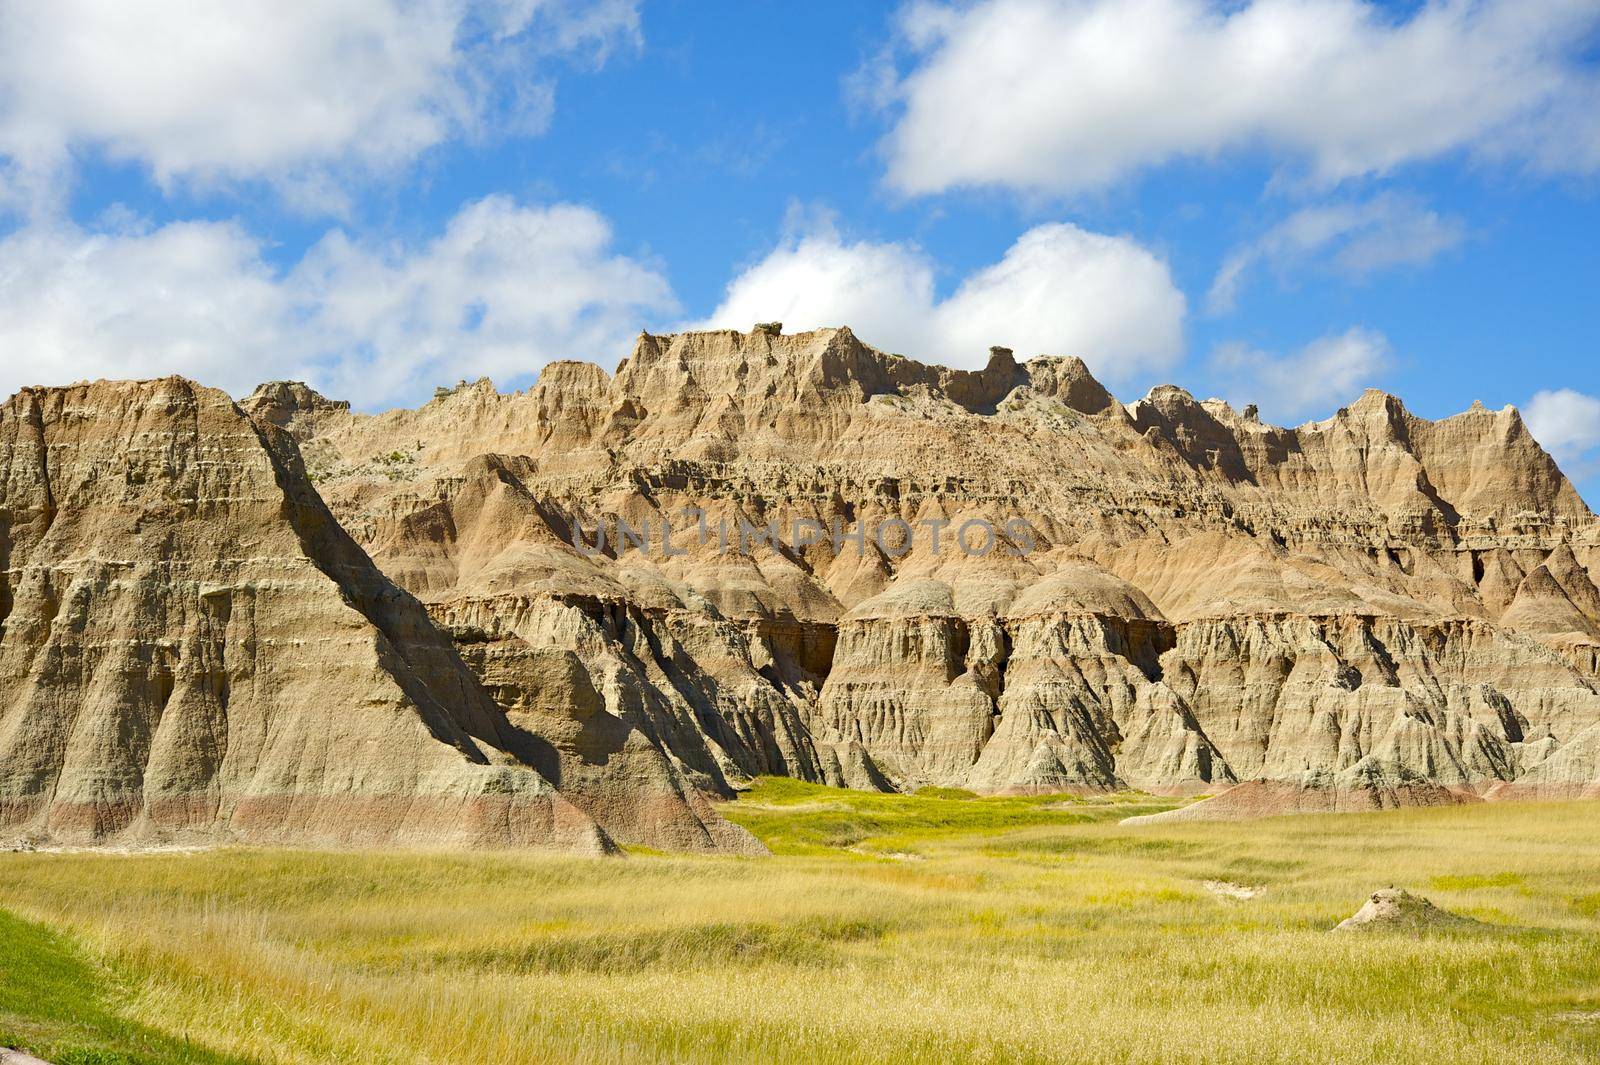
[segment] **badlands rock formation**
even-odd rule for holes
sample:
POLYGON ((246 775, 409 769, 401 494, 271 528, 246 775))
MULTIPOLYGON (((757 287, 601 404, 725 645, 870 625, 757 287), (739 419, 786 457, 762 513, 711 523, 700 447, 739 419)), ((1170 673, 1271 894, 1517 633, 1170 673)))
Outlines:
POLYGON ((596 852, 613 846, 604 832, 518 755, 538 741, 512 726, 416 600, 390 583, 341 529, 308 483, 293 441, 278 429, 252 423, 225 394, 175 379, 23 390, 0 413, 0 830, 60 842, 238 840, 286 842, 551 845, 596 852))
POLYGON ((761 772, 878 790, 953 785, 990 793, 1133 787, 1172 793, 1222 792, 1223 814, 1600 793, 1600 525, 1513 411, 1474 410, 1436 423, 1412 416, 1395 398, 1372 391, 1328 420, 1286 430, 1168 386, 1123 405, 1069 357, 1018 361, 996 348, 983 372, 945 370, 872 349, 843 328, 788 336, 769 328, 642 337, 612 375, 589 363, 552 363, 528 392, 499 394, 487 380, 442 390, 424 407, 368 417, 295 383, 266 384, 240 403, 176 380, 23 391, 0 416, 0 801, 5 823, 41 835, 363 839, 753 850, 753 840, 718 817, 713 803, 761 772))

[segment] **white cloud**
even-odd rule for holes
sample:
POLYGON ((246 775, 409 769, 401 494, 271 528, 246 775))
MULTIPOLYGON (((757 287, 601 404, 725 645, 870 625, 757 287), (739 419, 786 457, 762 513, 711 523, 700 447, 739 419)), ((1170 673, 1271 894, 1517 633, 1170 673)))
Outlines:
POLYGON ((867 342, 921 359, 970 369, 984 365, 990 345, 1011 346, 1022 358, 1044 353, 1079 355, 1110 380, 1122 380, 1137 372, 1169 366, 1181 356, 1186 302, 1163 261, 1129 238, 1091 233, 1068 224, 1046 224, 1025 232, 997 263, 973 273, 945 300, 936 299, 934 263, 918 248, 900 243, 846 242, 828 225, 790 238, 730 283, 724 299, 707 323, 711 327, 749 328, 752 323, 779 319, 791 330, 847 324, 867 342))
POLYGON ((1231 310, 1248 273, 1263 265, 1282 276, 1322 258, 1334 270, 1356 279, 1385 268, 1424 264, 1465 240, 1466 230, 1460 219, 1440 214, 1407 197, 1387 193, 1366 201, 1308 207, 1295 212, 1254 241, 1232 251, 1223 261, 1209 292, 1208 305, 1214 314, 1231 310))
POLYGON ((148 167, 161 185, 267 179, 303 202, 338 197, 336 177, 400 166, 449 136, 478 133, 490 115, 498 128, 537 129, 548 119, 549 90, 536 61, 553 51, 595 51, 637 33, 636 0, 337 0, 327 3, 232 0, 224 4, 171 0, 51 0, 47 3, 0 0, 0 155, 11 159, 10 205, 39 212, 57 207, 63 175, 74 154, 89 149, 148 167))
POLYGON ((125 225, 91 233, 70 225, 31 224, 0 241, 0 396, 27 384, 55 384, 96 377, 129 378, 181 373, 240 395, 264 379, 302 377, 362 407, 421 400, 433 385, 489 374, 502 383, 528 375, 554 357, 610 358, 624 350, 647 317, 679 313, 669 285, 652 266, 611 252, 611 227, 595 212, 576 206, 527 207, 493 196, 462 208, 438 238, 421 247, 365 245, 333 230, 287 273, 265 262, 262 243, 233 223, 177 223, 154 229, 125 225))
POLYGON ((1529 400, 1523 411, 1529 429, 1540 443, 1573 479, 1582 479, 1600 472, 1600 399, 1569 389, 1539 391, 1529 400))
POLYGON ((54 384, 101 377, 150 377, 180 372, 237 391, 252 384, 247 376, 279 364, 293 348, 290 301, 253 238, 230 223, 177 223, 152 231, 91 233, 72 228, 27 227, 0 240, 0 352, 0 396, 27 384, 54 384))
POLYGON ((609 251, 612 235, 608 221, 590 209, 567 205, 539 208, 519 207, 504 197, 492 197, 463 208, 439 238, 422 248, 368 246, 335 231, 309 252, 287 281, 301 306, 310 308, 309 325, 324 355, 312 376, 362 405, 416 395, 427 386, 460 377, 491 376, 504 383, 557 358, 611 359, 621 357, 647 319, 680 312, 668 281, 653 266, 609 251))
POLYGON ((1227 397, 1237 406, 1257 404, 1268 421, 1288 422, 1309 414, 1324 414, 1343 404, 1382 375, 1390 363, 1390 347, 1384 335, 1359 327, 1317 339, 1289 356, 1278 357, 1240 343, 1222 345, 1212 354, 1211 367, 1227 384, 1227 397))
POLYGON ((1052 195, 1098 189, 1165 161, 1268 149, 1325 184, 1467 149, 1540 169, 1593 171, 1600 162, 1600 78, 1581 53, 1600 16, 1595 0, 1429 0, 1408 17, 1369 0, 980 0, 969 4, 915 2, 902 11, 899 34, 913 61, 905 76, 865 70, 857 84, 879 86, 879 102, 902 109, 885 143, 889 185, 911 195, 989 184, 1052 195))

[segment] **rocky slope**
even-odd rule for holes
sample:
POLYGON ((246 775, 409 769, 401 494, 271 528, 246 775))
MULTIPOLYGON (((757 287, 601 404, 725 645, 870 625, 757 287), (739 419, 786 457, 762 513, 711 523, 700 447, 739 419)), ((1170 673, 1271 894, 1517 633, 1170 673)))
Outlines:
MULTIPOLYGON (((243 796, 417 788, 423 761, 462 809, 482 807, 477 781, 504 779, 610 840, 679 848, 749 849, 711 803, 761 772, 871 789, 958 786, 988 792, 1123 787, 1232 794, 1233 814, 1600 791, 1600 525, 1511 408, 1429 422, 1373 391, 1327 420, 1288 430, 1167 386, 1124 405, 1069 357, 1018 361, 996 348, 983 372, 950 371, 875 350, 842 328, 789 336, 767 329, 642 337, 613 375, 587 363, 553 363, 530 391, 501 395, 486 381, 444 389, 425 407, 368 417, 292 382, 264 385, 239 405, 176 381, 23 392, 1 421, 0 734, 7 820, 50 832, 88 816, 86 832, 167 830, 155 798, 183 793, 192 824, 252 835, 301 831, 287 815, 256 831, 243 796), (209 615, 216 587, 251 596, 254 647, 278 624, 304 635, 269 660, 239 649, 241 610, 209 615), (252 654, 250 701, 214 692, 252 654), (166 764, 217 765, 169 784, 166 764)), ((450 821, 445 802, 429 800, 425 826, 396 822, 383 833, 431 837, 450 821)), ((473 838, 507 843, 539 834, 478 818, 473 838)))
POLYGON ((610 837, 539 770, 548 745, 501 708, 418 601, 392 584, 336 523, 308 481, 292 438, 273 426, 253 422, 224 394, 176 379, 23 390, 0 414, 0 835, 61 843, 214 841, 545 846, 599 853, 615 848, 610 837))
POLYGON ((531 391, 501 395, 486 381, 449 388, 422 409, 362 417, 293 385, 264 386, 246 405, 302 440, 330 505, 381 567, 447 621, 574 614, 570 630, 523 628, 527 640, 577 653, 611 709, 643 702, 654 740, 714 792, 762 771, 867 787, 965 786, 986 792, 1131 785, 1183 793, 1266 779, 1300 794, 1297 804, 1388 805, 1536 786, 1541 794, 1590 788, 1587 731, 1600 722, 1599 525, 1514 410, 1475 409, 1436 423, 1410 415, 1396 398, 1371 391, 1330 419, 1288 430, 1167 386, 1132 404, 1119 403, 1073 358, 1017 361, 997 348, 984 372, 949 371, 874 350, 842 328, 792 336, 761 330, 643 337, 613 376, 582 362, 552 364, 531 391), (949 534, 967 520, 1026 519, 1030 544, 1003 543, 982 558, 953 548, 949 534), (613 536, 601 555, 572 549, 574 522, 602 519, 650 531, 648 551, 613 536), (898 521, 917 529, 910 548, 804 532, 898 521), (737 535, 774 524, 792 533, 776 548, 737 535), (945 521, 942 552, 923 532, 945 521))

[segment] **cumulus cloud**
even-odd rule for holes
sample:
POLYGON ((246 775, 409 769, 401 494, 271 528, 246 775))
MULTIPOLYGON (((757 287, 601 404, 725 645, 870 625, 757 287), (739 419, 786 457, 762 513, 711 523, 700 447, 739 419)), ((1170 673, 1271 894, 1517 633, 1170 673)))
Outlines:
POLYGON ((1425 264, 1465 240, 1467 228, 1459 218, 1443 216, 1406 196, 1385 193, 1366 201, 1321 205, 1298 210, 1255 240, 1232 251, 1224 260, 1208 293, 1208 307, 1214 314, 1231 310, 1249 273, 1264 266, 1281 276, 1317 263, 1350 277, 1359 278, 1381 269, 1425 264))
POLYGON ((1571 389, 1542 390, 1533 396, 1523 409, 1525 420, 1532 434, 1572 478, 1580 480, 1600 473, 1600 399, 1571 389))
POLYGON ((1278 356, 1238 343, 1221 345, 1212 355, 1211 368, 1227 385, 1227 397, 1237 406, 1257 403, 1266 419, 1277 422, 1290 422, 1310 414, 1325 414, 1345 403, 1364 388, 1372 385, 1390 365, 1390 344, 1379 332, 1356 327, 1343 333, 1323 337, 1286 356, 1278 356))
POLYGON ((148 377, 180 372, 237 391, 250 373, 281 364, 292 347, 290 302, 279 279, 263 260, 259 243, 233 223, 185 222, 153 230, 130 228, 109 232, 88 232, 72 227, 27 227, 0 240, 0 352, 0 396, 27 384, 55 384, 101 377, 148 377))
POLYGON ((304 309, 323 356, 312 375, 349 397, 373 393, 388 398, 412 396, 447 377, 487 375, 507 382, 557 358, 613 359, 622 356, 645 321, 681 312, 668 282, 652 264, 610 252, 612 232, 608 221, 590 209, 568 205, 529 209, 498 195, 465 207, 437 239, 420 248, 367 245, 334 231, 313 248, 291 274, 286 284, 304 309))
POLYGON ((869 343, 919 358, 972 369, 984 365, 990 345, 1010 346, 1023 357, 1044 353, 1079 355, 1111 381, 1171 365, 1181 356, 1186 299, 1174 284, 1166 263, 1130 238, 1091 233, 1069 224, 1046 224, 1025 232, 998 262, 970 274, 948 298, 936 297, 935 265, 921 249, 903 243, 848 242, 828 225, 792 236, 729 283, 725 297, 706 325, 745 328, 758 321, 781 320, 789 330, 847 324, 869 343))
MULTIPOLYGON (((1429 0, 1407 15, 1367 0, 979 0, 973 3, 918 2, 905 7, 900 18, 900 54, 910 53, 909 71, 864 70, 857 83, 877 87, 879 102, 899 113, 885 144, 889 185, 907 194, 927 194, 965 186, 1000 186, 1052 195, 1097 189, 1172 159, 1268 149, 1317 182, 1330 183, 1464 150, 1551 171, 1600 169, 1600 78, 1583 53, 1600 19, 1594 0, 1429 0)), ((897 62, 892 49, 877 64, 897 62)))
POLYGON ((267 264, 260 241, 234 223, 186 222, 151 228, 128 221, 92 232, 72 225, 29 225, 0 240, 0 374, 0 396, 27 384, 55 384, 96 377, 126 378, 181 373, 240 395, 264 379, 301 377, 364 408, 420 400, 433 385, 486 374, 504 383, 529 376, 551 358, 613 358, 648 317, 680 313, 669 284, 652 265, 613 252, 608 221, 589 209, 567 205, 532 207, 493 197, 465 206, 438 237, 420 246, 367 244, 334 229, 286 272, 267 264))
POLYGON ((0 155, 9 159, 0 176, 13 208, 51 208, 73 154, 88 150, 147 167, 160 184, 267 180, 303 203, 337 199, 339 177, 400 166, 448 136, 480 134, 490 116, 499 129, 538 130, 548 119, 551 92, 537 61, 554 52, 598 53, 637 34, 637 0, 342 0, 336 3, 286 4, 272 0, 235 0, 221 5, 182 0, 55 0, 37 3, 0 1, 0 155))

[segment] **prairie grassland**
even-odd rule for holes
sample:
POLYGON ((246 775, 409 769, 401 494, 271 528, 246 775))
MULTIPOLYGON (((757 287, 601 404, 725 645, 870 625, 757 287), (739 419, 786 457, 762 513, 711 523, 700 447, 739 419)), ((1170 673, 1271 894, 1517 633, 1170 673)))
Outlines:
POLYGON ((977 799, 956 792, 882 797, 769 780, 725 811, 771 844, 774 859, 692 858, 639 853, 620 861, 518 855, 341 854, 246 851, 132 855, 0 854, 0 906, 22 920, 0 920, 0 1035, 74 1062, 950 1061, 1193 1062, 1585 1062, 1600 1056, 1600 804, 1512 804, 1239 823, 1121 827, 1120 818, 1165 805, 1148 797, 977 799), (1403 885, 1482 925, 1428 934, 1327 934, 1377 886, 1403 885), (29 957, 48 955, 73 976, 41 982, 28 974, 29 957), (1266 888, 1249 901, 1214 894, 1206 880, 1266 888))

